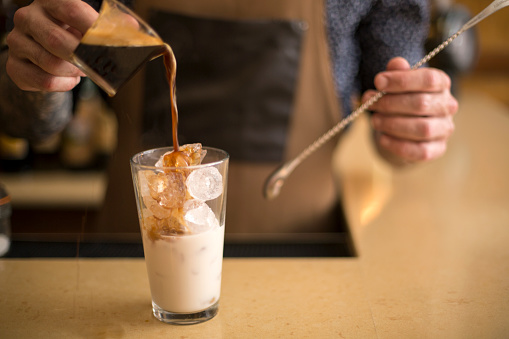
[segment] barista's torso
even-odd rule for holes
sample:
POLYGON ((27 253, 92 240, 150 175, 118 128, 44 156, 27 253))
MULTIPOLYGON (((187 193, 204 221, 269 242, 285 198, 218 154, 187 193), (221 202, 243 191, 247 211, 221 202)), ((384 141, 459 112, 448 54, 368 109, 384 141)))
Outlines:
MULTIPOLYGON (((324 7, 322 1, 310 0, 264 0, 255 2, 222 0, 162 1, 137 1, 137 10, 173 49, 177 60, 177 101, 179 109, 179 136, 182 144, 200 142, 206 145, 225 149, 231 156, 226 227, 228 232, 297 232, 330 231, 336 227, 331 217, 336 203, 336 194, 330 166, 334 142, 328 143, 298 167, 286 183, 279 197, 273 201, 265 201, 262 196, 262 189, 265 179, 280 162, 294 157, 336 123, 341 118, 340 105, 335 94, 326 39, 324 7)), ((124 205, 119 208, 112 198, 130 186, 128 158, 140 149, 171 144, 169 94, 162 70, 162 61, 154 60, 115 97, 120 128, 118 153, 110 169, 113 175, 110 184, 102 227, 110 227, 114 231, 133 231, 133 220, 137 228, 137 221, 133 193, 123 194, 124 205), (126 206, 132 206, 133 216, 126 212, 126 206)))

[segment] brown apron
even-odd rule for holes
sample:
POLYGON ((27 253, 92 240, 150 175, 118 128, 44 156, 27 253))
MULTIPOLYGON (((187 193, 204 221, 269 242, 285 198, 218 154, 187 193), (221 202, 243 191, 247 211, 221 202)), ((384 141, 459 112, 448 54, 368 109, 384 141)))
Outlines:
MULTIPOLYGON (((306 22, 307 29, 304 35, 297 83, 284 157, 290 160, 341 119, 340 103, 335 93, 325 30, 324 0, 266 0, 254 1, 226 0, 195 0, 191 1, 171 0, 146 0, 137 2, 137 12, 143 17, 154 8, 195 16, 231 19, 297 19, 306 22)), ((272 233, 333 231, 337 229, 334 219, 337 196, 331 169, 332 153, 336 143, 329 142, 299 166, 287 181, 279 197, 272 201, 266 201, 262 195, 262 187, 268 175, 277 167, 279 163, 243 163, 231 158, 228 185, 226 231, 232 233, 272 232, 272 233)), ((119 131, 118 148, 109 169, 109 183, 104 207, 94 230, 103 233, 137 232, 139 228, 129 166, 129 158, 136 152, 142 150, 138 136, 142 133, 143 73, 139 73, 113 100, 119 121, 119 131)))

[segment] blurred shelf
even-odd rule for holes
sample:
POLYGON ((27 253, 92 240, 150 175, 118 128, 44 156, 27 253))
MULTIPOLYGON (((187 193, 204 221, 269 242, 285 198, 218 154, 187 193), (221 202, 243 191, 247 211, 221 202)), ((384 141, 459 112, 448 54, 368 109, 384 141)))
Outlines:
POLYGON ((103 203, 107 182, 106 173, 98 171, 83 172, 59 170, 53 171, 31 171, 19 173, 0 173, 0 180, 6 187, 11 197, 13 207, 30 208, 79 208, 83 207, 94 208, 99 208, 103 203))
MULTIPOLYGON (((55 233, 19 233, 13 235, 13 240, 7 258, 67 258, 78 257, 83 258, 100 257, 104 258, 123 257, 143 257, 143 249, 140 234, 115 234, 55 233)), ((274 236, 255 234, 227 234, 225 238, 224 249, 224 257, 233 258, 322 258, 353 257, 350 249, 349 238, 344 234, 278 234, 274 236)))

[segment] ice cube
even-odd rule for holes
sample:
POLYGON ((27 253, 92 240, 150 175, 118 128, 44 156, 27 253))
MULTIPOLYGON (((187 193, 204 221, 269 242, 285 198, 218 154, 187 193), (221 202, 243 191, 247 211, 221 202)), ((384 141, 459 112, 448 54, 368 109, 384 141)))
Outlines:
POLYGON ((202 146, 199 142, 194 144, 187 144, 180 147, 178 152, 170 151, 162 155, 155 165, 157 167, 185 167, 190 166, 199 165, 206 154, 206 150, 202 149, 202 146))
POLYGON ((219 226, 219 224, 214 213, 211 209, 205 202, 196 199, 192 199, 185 202, 183 210, 184 216, 187 226, 192 233, 200 233, 219 226))
POLYGON ((164 160, 163 160, 165 155, 170 153, 173 151, 169 152, 168 152, 162 155, 155 164, 154 166, 157 167, 164 167, 163 162, 164 164, 164 160))
POLYGON ((138 172, 138 182, 140 191, 139 193, 142 197, 149 196, 150 196, 150 190, 148 184, 148 179, 156 174, 149 170, 143 170, 138 172))
POLYGON ((163 156, 163 166, 166 167, 185 167, 189 166, 191 162, 191 159, 185 152, 179 151, 175 152, 170 152, 163 156))
POLYGON ((223 188, 222 176, 220 172, 214 167, 206 167, 197 169, 190 173, 186 181, 186 185, 190 195, 195 198, 204 201, 212 200, 218 197, 222 194, 223 188))
POLYGON ((155 167, 185 167, 189 166, 191 162, 191 158, 185 153, 180 151, 176 152, 170 151, 163 154, 158 160, 155 165, 155 167))
MULTIPOLYGON (((147 170, 138 172, 140 195, 142 200, 147 210, 150 211, 150 215, 154 215, 157 219, 163 219, 169 217, 172 212, 168 209, 163 207, 159 203, 153 196, 157 197, 157 195, 151 193, 151 190, 149 186, 149 181, 154 180, 159 180, 153 177, 157 176, 154 172, 147 170)), ((145 209, 143 213, 148 213, 145 209)))
POLYGON ((166 208, 175 208, 182 207, 184 203, 186 195, 186 190, 184 182, 184 177, 182 173, 171 171, 164 173, 161 172, 155 175, 147 177, 148 186, 150 190, 150 196, 162 206, 166 208))
POLYGON ((207 152, 207 151, 203 149, 201 143, 195 143, 193 144, 187 144, 180 147, 179 150, 185 153, 189 156, 190 160, 189 166, 190 165, 192 166, 201 164, 201 162, 205 156, 207 152))
POLYGON ((144 203, 147 208, 152 214, 154 216, 159 219, 164 219, 170 217, 171 213, 171 209, 166 208, 162 206, 155 200, 150 196, 144 196, 143 199, 144 203))
POLYGON ((182 218, 182 209, 173 209, 171 215, 167 218, 161 220, 153 216, 146 217, 144 220, 143 227, 145 229, 146 233, 151 240, 155 240, 159 239, 163 236, 181 235, 189 232, 184 220, 182 218))

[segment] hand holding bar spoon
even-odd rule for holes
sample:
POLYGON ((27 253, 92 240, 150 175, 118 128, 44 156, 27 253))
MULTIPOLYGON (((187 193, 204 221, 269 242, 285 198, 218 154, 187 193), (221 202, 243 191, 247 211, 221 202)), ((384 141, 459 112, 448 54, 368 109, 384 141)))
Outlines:
MULTIPOLYGON (((380 90, 377 94, 360 106, 348 116, 343 119, 309 146, 293 159, 284 163, 275 170, 266 180, 263 190, 264 198, 271 200, 277 197, 288 176, 292 173, 295 168, 314 152, 344 129, 344 128, 372 105, 382 98, 386 94, 380 90)), ((420 67, 431 59, 446 47, 461 34, 498 10, 509 5, 509 0, 495 0, 482 11, 470 20, 454 34, 430 52, 418 62, 412 66, 412 70, 416 69, 420 67)))

